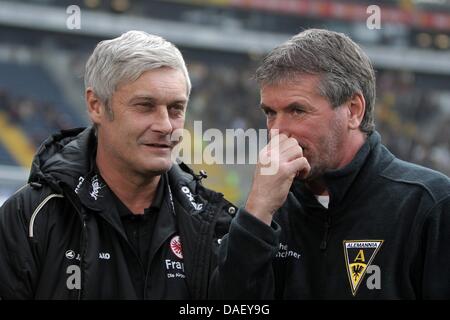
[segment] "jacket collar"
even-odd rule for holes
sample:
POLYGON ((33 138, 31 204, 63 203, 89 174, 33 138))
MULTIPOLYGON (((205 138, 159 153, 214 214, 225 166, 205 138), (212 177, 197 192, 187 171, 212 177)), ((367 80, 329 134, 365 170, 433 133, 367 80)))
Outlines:
POLYGON ((64 130, 51 136, 42 143, 37 152, 33 160, 28 182, 46 183, 54 189, 62 193, 60 183, 64 183, 74 190, 80 182, 82 177, 91 171, 92 158, 95 158, 96 148, 96 141, 93 128, 75 128, 77 129, 64 130))
MULTIPOLYGON (((329 210, 339 207, 343 207, 343 203, 349 198, 349 194, 353 198, 363 191, 374 177, 374 174, 378 173, 385 165, 391 161, 394 157, 388 150, 381 145, 379 132, 373 132, 366 140, 353 159, 349 164, 342 168, 326 172, 323 177, 327 186, 330 196, 329 210)), ((302 203, 310 207, 323 208, 317 201, 315 197, 302 181, 296 181, 292 189, 296 197, 300 198, 302 203)))
MULTIPOLYGON (((208 201, 201 195, 200 189, 204 190, 195 177, 193 173, 185 164, 181 163, 179 166, 174 164, 168 173, 169 184, 171 188, 171 192, 173 196, 190 215, 200 215, 205 214, 205 209, 208 203, 208 201)), ((209 200, 213 200, 213 194, 220 196, 219 194, 211 191, 209 200)))
MULTIPOLYGON (((101 211, 120 200, 113 193, 96 169, 80 179, 81 183, 77 187, 75 191, 83 205, 94 211, 101 211)), ((167 183, 167 175, 163 174, 157 188, 154 201, 148 206, 158 210, 162 207, 163 201, 166 195, 167 183)), ((126 214, 126 212, 120 212, 120 216, 126 214)))

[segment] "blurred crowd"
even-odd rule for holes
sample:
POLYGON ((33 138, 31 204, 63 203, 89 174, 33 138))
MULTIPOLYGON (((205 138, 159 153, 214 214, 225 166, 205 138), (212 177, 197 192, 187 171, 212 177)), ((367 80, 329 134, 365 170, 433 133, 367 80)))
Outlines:
POLYGON ((216 128, 221 130, 230 129, 234 129, 263 128, 265 119, 259 108, 259 91, 252 77, 252 72, 249 68, 235 67, 231 65, 221 65, 213 66, 197 61, 189 64, 189 70, 193 86, 191 99, 188 113, 190 118, 196 120, 203 120, 204 124, 211 128, 216 128))
POLYGON ((377 130, 381 132, 383 141, 397 157, 438 170, 450 175, 450 93, 421 89, 415 86, 414 74, 389 71, 378 74, 377 125, 377 130))
POLYGON ((4 112, 7 116, 9 123, 21 129, 26 135, 34 146, 37 147, 52 133, 63 129, 67 129, 74 126, 74 122, 69 113, 61 112, 56 106, 49 102, 45 101, 45 93, 42 100, 37 100, 33 98, 24 96, 16 96, 7 90, 0 88, 0 112, 4 112))

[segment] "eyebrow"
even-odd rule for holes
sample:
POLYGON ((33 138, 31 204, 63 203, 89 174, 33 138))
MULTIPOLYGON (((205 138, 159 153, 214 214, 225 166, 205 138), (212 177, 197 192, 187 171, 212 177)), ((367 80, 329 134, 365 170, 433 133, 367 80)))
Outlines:
POLYGON ((180 100, 176 100, 168 104, 171 104, 169 105, 176 104, 187 104, 188 100, 182 99, 180 100))
POLYGON ((308 109, 310 109, 308 105, 297 102, 294 102, 290 104, 286 107, 291 110, 295 108, 308 109))
POLYGON ((136 96, 132 98, 130 98, 132 99, 128 102, 132 104, 138 102, 144 101, 154 103, 156 102, 156 99, 150 96, 136 96))
MULTIPOLYGON (((158 100, 153 97, 149 96, 135 96, 128 102, 131 104, 144 101, 149 103, 156 104, 158 100)), ((169 105, 176 104, 187 104, 188 100, 186 99, 180 99, 169 102, 169 105)))
POLYGON ((268 110, 272 111, 272 108, 262 103, 260 103, 260 108, 264 111, 270 111, 268 110))
MULTIPOLYGON (((295 108, 311 109, 310 108, 308 105, 299 103, 300 102, 292 102, 285 108, 282 109, 287 109, 291 110, 295 108)), ((273 111, 273 108, 262 103, 260 103, 260 108, 265 111, 273 111)))

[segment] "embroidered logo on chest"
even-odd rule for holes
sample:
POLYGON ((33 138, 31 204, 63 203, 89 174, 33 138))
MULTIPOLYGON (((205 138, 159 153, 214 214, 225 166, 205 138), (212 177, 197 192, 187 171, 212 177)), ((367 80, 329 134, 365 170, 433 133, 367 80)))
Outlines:
POLYGON ((170 247, 174 255, 178 257, 179 259, 183 259, 182 248, 180 240, 180 237, 177 235, 172 238, 170 242, 170 247))
POLYGON ((371 271, 375 267, 379 269, 379 267, 371 264, 383 243, 383 240, 344 240, 343 242, 346 267, 351 289, 353 296, 355 296, 365 275, 370 268, 371 271))

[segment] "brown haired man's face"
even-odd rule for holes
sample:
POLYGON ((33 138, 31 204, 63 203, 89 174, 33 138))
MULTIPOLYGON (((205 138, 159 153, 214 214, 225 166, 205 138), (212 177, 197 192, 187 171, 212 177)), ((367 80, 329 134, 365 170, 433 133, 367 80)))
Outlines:
POLYGON ((266 115, 267 129, 276 129, 285 134, 296 139, 303 150, 303 154, 307 159, 311 167, 311 171, 307 179, 319 178, 325 171, 342 167, 347 162, 346 147, 349 132, 347 120, 347 108, 341 107, 333 108, 329 101, 318 93, 319 77, 311 75, 303 75, 298 80, 271 85, 266 85, 261 88, 261 107, 266 115))

